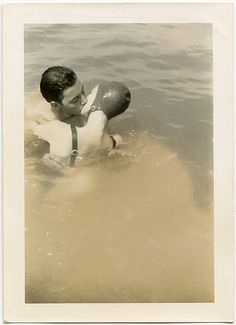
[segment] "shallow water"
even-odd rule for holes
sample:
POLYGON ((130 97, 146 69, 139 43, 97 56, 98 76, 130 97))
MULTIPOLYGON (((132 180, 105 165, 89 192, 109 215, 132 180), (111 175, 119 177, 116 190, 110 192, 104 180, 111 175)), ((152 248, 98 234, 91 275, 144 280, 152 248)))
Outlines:
POLYGON ((212 204, 212 60, 211 28, 206 24, 182 24, 176 25, 144 24, 94 25, 27 25, 25 31, 25 92, 27 109, 33 109, 38 99, 37 90, 42 72, 51 65, 62 64, 75 70, 83 81, 88 92, 101 80, 118 80, 126 83, 132 94, 132 101, 128 111, 110 122, 110 130, 123 136, 125 143, 116 155, 91 162, 81 161, 76 168, 60 175, 47 169, 40 160, 48 148, 46 143, 41 144, 26 131, 25 176, 26 212, 26 302, 204 302, 213 300, 213 227, 212 204))

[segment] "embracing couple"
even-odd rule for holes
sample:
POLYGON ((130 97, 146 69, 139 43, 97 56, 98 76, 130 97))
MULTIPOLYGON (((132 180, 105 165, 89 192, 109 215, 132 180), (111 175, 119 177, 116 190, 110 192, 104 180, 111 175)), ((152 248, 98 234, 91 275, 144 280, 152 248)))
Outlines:
POLYGON ((95 87, 90 94, 86 98, 84 87, 82 83, 71 69, 60 66, 55 66, 47 69, 42 75, 40 86, 41 94, 51 106, 51 110, 54 118, 49 122, 41 124, 34 122, 33 127, 33 133, 50 144, 50 154, 47 156, 65 166, 73 166, 77 156, 84 157, 108 152, 112 150, 119 141, 120 136, 111 136, 108 132, 108 121, 112 118, 126 110, 130 104, 131 96, 129 89, 124 84, 117 82, 104 82, 95 87))

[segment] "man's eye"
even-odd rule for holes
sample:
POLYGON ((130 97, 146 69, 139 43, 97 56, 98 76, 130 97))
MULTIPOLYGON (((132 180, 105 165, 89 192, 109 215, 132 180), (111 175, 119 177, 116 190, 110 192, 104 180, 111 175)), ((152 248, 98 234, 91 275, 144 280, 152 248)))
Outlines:
POLYGON ((74 103, 78 102, 79 96, 77 96, 77 97, 73 99, 72 103, 74 103))

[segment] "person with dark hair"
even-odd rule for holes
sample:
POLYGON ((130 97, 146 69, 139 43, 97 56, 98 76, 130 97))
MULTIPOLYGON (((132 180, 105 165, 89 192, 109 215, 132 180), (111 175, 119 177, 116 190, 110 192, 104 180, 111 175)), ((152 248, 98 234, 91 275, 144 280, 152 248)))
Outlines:
POLYGON ((82 126, 85 123, 84 114, 81 114, 83 108, 87 101, 83 85, 74 72, 70 69, 65 67, 59 66, 54 66, 47 69, 42 75, 40 86, 41 93, 45 100, 51 104, 52 111, 59 120, 70 124, 74 124, 78 126, 82 126))
POLYGON ((72 70, 68 68, 60 66, 54 66, 47 69, 42 75, 40 86, 41 93, 45 100, 50 103, 55 119, 44 124, 34 123, 33 133, 50 144, 50 153, 48 157, 55 162, 59 162, 59 165, 68 165, 73 166, 77 155, 81 158, 108 152, 115 147, 120 138, 119 136, 111 136, 108 132, 108 120, 123 112, 128 108, 131 98, 129 89, 121 83, 117 82, 103 82, 93 89, 87 98, 86 97, 83 84, 72 70))

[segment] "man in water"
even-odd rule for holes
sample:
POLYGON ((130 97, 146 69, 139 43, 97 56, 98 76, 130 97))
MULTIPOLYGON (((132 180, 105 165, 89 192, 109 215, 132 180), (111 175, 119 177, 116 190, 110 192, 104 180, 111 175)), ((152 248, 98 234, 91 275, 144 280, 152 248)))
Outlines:
POLYGON ((99 152, 109 151, 113 148, 116 141, 109 134, 107 129, 108 123, 108 117, 102 110, 98 109, 91 113, 91 107, 96 97, 98 90, 98 86, 94 88, 90 95, 86 98, 83 84, 72 70, 61 66, 55 66, 47 69, 42 75, 40 86, 41 94, 50 105, 53 114, 55 118, 53 121, 42 124, 34 124, 33 130, 36 135, 50 143, 50 157, 66 158, 67 162, 70 156, 71 150, 70 143, 71 145, 71 131, 68 125, 76 126, 79 151, 80 155, 84 156, 99 152))
POLYGON ((41 93, 45 100, 50 103, 52 112, 54 113, 55 117, 61 121, 69 124, 73 124, 80 127, 84 125, 88 116, 88 110, 83 110, 84 106, 86 105, 87 101, 83 85, 74 72, 70 69, 65 67, 59 66, 54 66, 47 69, 42 75, 40 86, 41 93))

